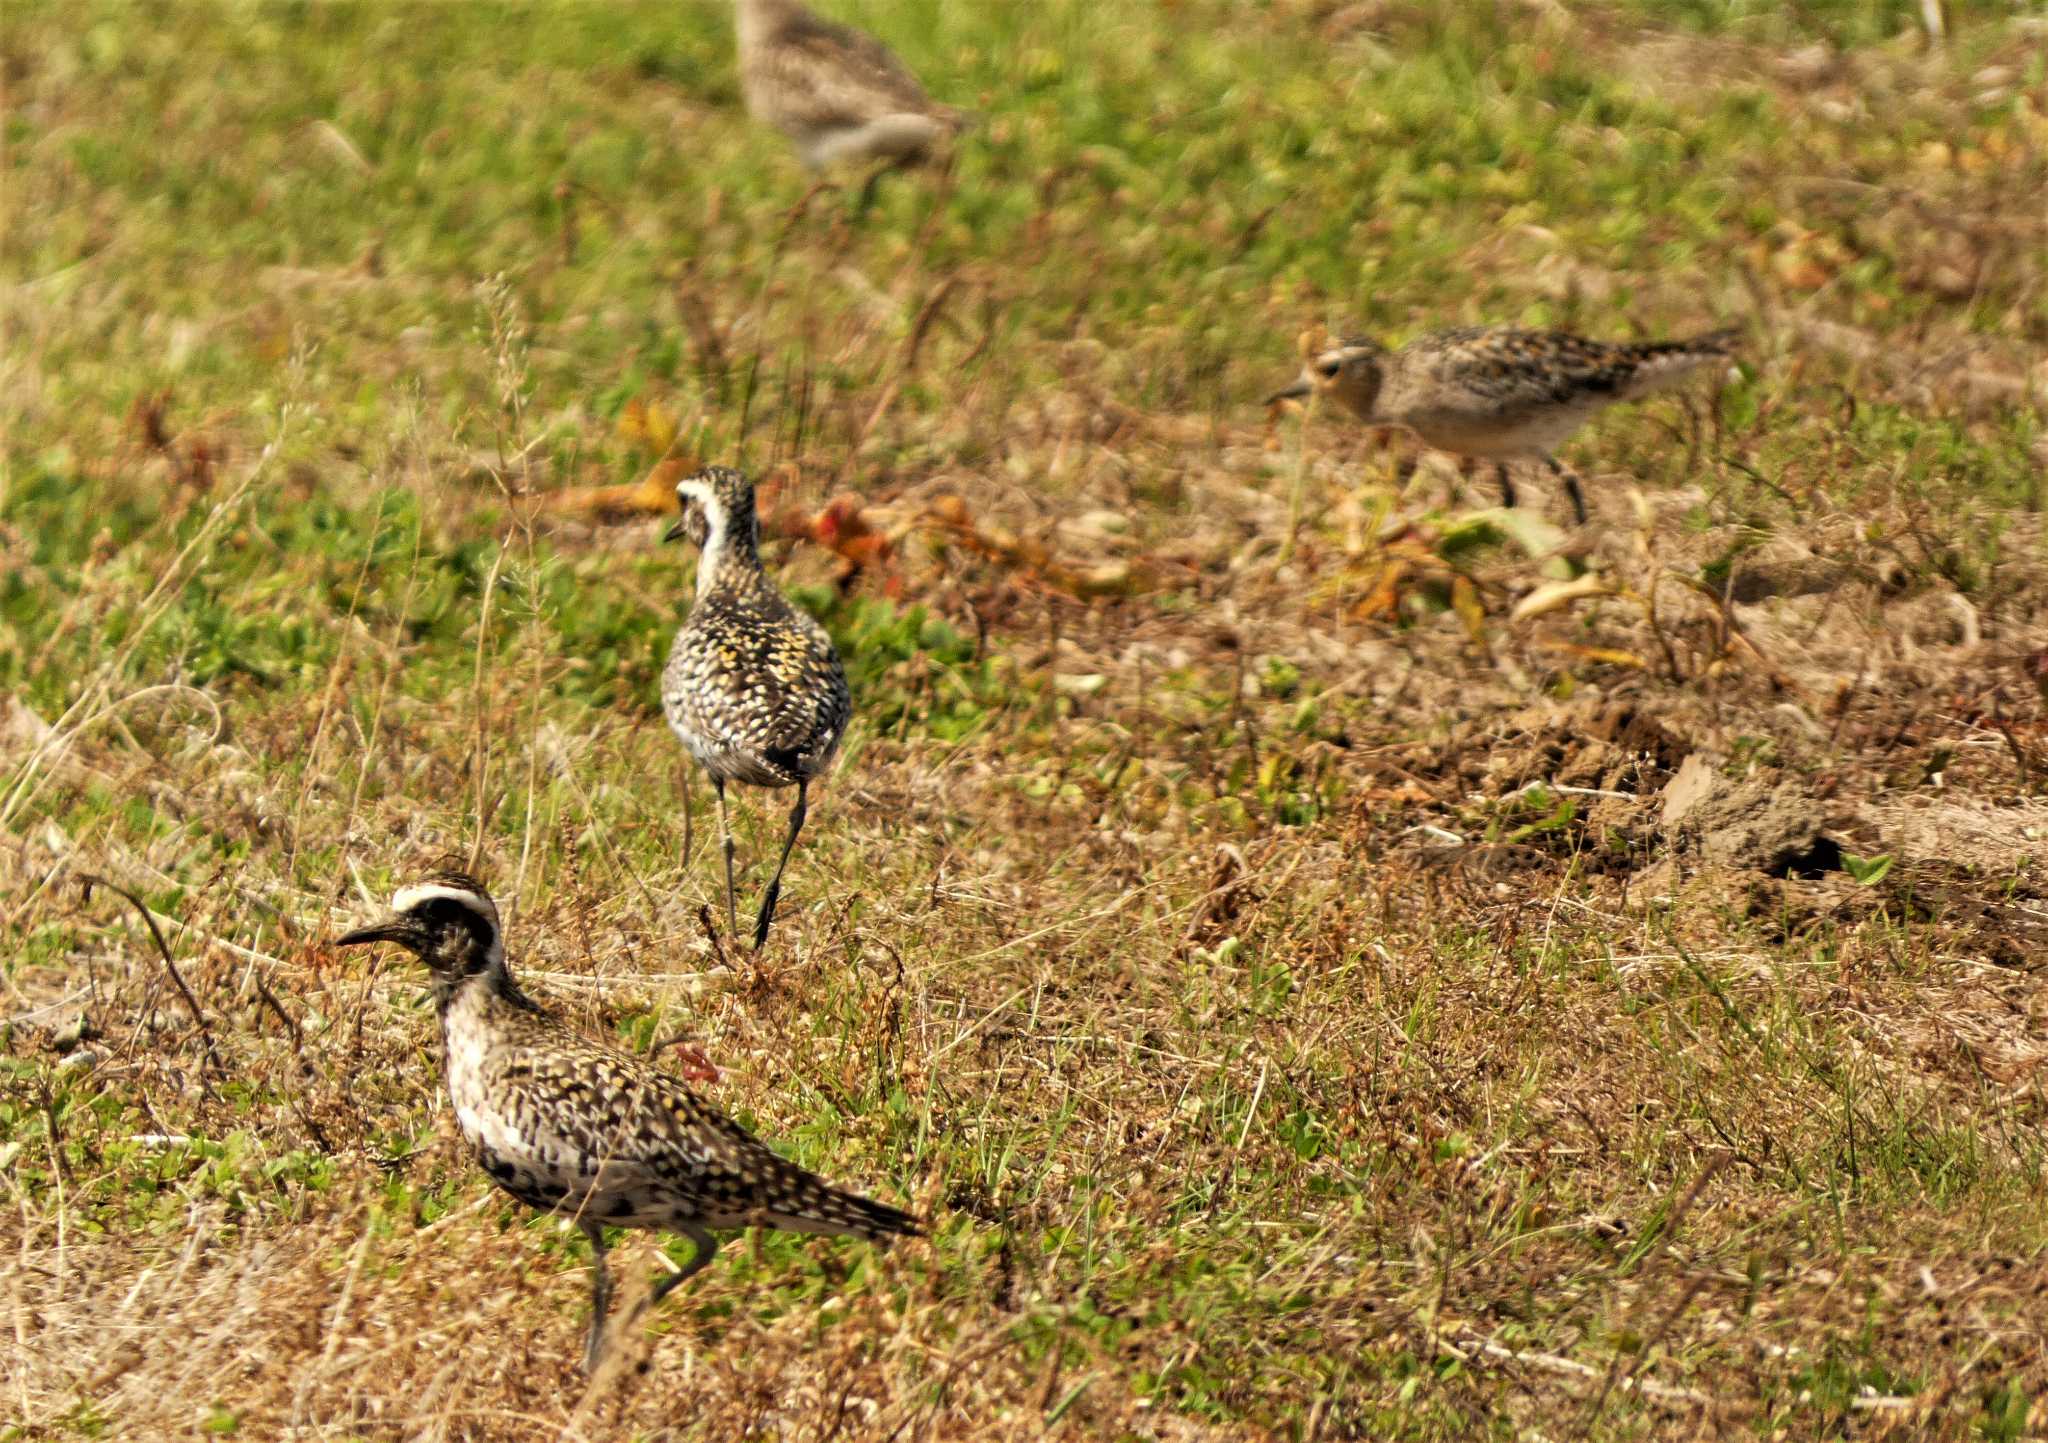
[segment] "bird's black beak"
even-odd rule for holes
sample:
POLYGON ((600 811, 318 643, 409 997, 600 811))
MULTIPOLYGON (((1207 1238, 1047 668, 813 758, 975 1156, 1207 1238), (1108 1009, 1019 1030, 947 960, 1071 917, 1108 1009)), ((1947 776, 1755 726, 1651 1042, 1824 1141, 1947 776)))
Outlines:
POLYGON ((411 947, 416 946, 420 939, 418 931, 406 917, 395 914, 378 922, 352 930, 336 939, 334 946, 347 946, 386 942, 394 942, 411 947))
POLYGON ((1268 397, 1264 404, 1271 405, 1285 399, 1297 399, 1309 395, 1312 390, 1312 383, 1304 376, 1292 384, 1268 397))
POLYGON ((678 519, 663 535, 663 542, 674 542, 685 539, 688 533, 684 519, 678 519))

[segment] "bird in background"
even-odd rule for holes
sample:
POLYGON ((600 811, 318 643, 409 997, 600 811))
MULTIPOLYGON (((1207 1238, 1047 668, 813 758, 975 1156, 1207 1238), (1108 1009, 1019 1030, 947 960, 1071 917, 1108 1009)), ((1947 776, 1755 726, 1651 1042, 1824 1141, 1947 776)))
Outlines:
POLYGON ((741 89, 750 115, 788 136, 805 166, 815 173, 843 159, 881 162, 860 193, 863 210, 876 182, 888 171, 928 159, 968 119, 964 112, 932 100, 913 74, 887 46, 862 31, 821 18, 795 0, 735 0, 741 89))
POLYGON ((524 995, 509 972, 495 902, 473 876, 445 870, 396 891, 388 916, 338 937, 340 947, 390 942, 412 952, 427 967, 444 1041, 447 1090, 462 1136, 497 1185, 525 1205, 574 1219, 593 1247, 592 1319, 585 1347, 585 1368, 596 1368, 612 1291, 605 1226, 661 1228, 682 1234, 695 1244, 690 1262, 653 1289, 649 1307, 708 1265, 719 1246, 709 1230, 759 1226, 880 1241, 921 1232, 917 1219, 896 1208, 839 1190, 780 1156, 702 1101, 687 1085, 636 1057, 578 1034, 524 995))
POLYGON ((717 796, 724 857, 728 930, 737 933, 732 836, 726 799, 727 783, 797 790, 782 851, 756 916, 754 946, 763 947, 777 906, 783 873, 806 817, 809 784, 830 765, 850 719, 850 696, 844 667, 827 633, 811 616, 791 604, 762 569, 754 485, 741 471, 716 465, 680 480, 675 489, 682 515, 666 539, 689 538, 701 547, 694 604, 673 642, 661 683, 664 715, 688 752, 710 778, 717 796))
POLYGON ((1563 481, 1580 524, 1588 518, 1579 478, 1553 452, 1597 412, 1613 403, 1631 401, 1678 386, 1695 373, 1733 356, 1737 332, 1724 330, 1682 341, 1608 344, 1561 332, 1475 326, 1436 332, 1391 351, 1367 338, 1347 338, 1311 357, 1297 381, 1268 398, 1268 402, 1327 394, 1368 425, 1405 427, 1430 447, 1479 461, 1492 461, 1505 505, 1517 505, 1509 464, 1538 460, 1563 481))

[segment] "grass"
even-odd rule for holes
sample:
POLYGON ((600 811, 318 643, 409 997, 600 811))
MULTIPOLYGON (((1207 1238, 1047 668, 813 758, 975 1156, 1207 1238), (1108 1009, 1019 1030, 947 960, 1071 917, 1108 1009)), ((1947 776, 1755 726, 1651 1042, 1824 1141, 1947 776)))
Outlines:
MULTIPOLYGON (((949 175, 892 178, 862 219, 742 117, 722 5, 66 5, 19 0, 0 14, 7 222, 0 258, 0 925, 6 1305, 19 1343, 0 1365, 0 1436, 1484 1438, 2048 1435, 2041 722, 2048 81, 2037 16, 1952 2, 1936 47, 1915 4, 1492 6, 848 2, 945 97, 984 114, 949 175), (446 851, 477 857, 506 910, 520 974, 579 1024, 644 1054, 682 1035, 720 1069, 709 1095, 804 1163, 927 1213, 932 1239, 890 1253, 771 1234, 730 1247, 634 1341, 640 1368, 587 1385, 577 1369, 587 1254, 579 1235, 490 1191, 441 1105, 432 1008, 407 965, 326 945, 405 876, 446 851), (859 720, 793 860, 776 937, 758 960, 715 937, 716 861, 680 856, 688 776, 654 696, 691 562, 587 492, 695 456, 762 474, 777 569, 847 654, 859 720), (1717 390, 1610 413, 1571 443, 1597 522, 1570 556, 1432 466, 1402 495, 1374 444, 1326 416, 1262 417, 1306 330, 1359 327, 1393 338, 1480 319, 1651 335, 1741 325, 1741 373, 1717 390), (133 911, 85 874, 131 887, 160 918, 190 1006, 133 911), (858 554, 821 519, 850 513, 889 546, 858 554)), ((768 855, 780 811, 747 798, 743 856, 768 855)))

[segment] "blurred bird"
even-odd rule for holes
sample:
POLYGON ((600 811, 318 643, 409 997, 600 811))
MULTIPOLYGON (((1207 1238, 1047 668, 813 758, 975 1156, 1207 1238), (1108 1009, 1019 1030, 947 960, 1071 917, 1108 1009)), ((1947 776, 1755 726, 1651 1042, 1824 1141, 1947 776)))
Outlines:
POLYGON ((1563 481, 1581 525, 1588 517, 1578 477, 1552 453, 1600 409, 1674 387, 1699 370, 1732 357, 1737 333, 1728 329, 1681 342, 1603 343, 1568 334, 1475 326, 1432 333, 1392 352, 1363 337, 1347 339, 1312 356, 1297 382, 1268 398, 1268 403, 1326 393, 1367 424, 1404 427, 1430 447, 1494 464, 1505 505, 1517 504, 1508 464, 1517 460, 1539 460, 1563 481))
POLYGON ((880 41, 858 30, 822 19, 795 0, 736 0, 739 65, 743 96, 751 116, 789 136, 805 166, 816 172, 843 158, 882 162, 860 192, 863 206, 881 174, 928 158, 943 139, 959 131, 966 118, 962 111, 934 102, 900 59, 880 41))
POLYGON ((714 466, 678 481, 675 491, 683 516, 666 534, 669 540, 687 537, 701 546, 695 603, 673 642, 662 680, 662 702, 670 726, 712 781, 718 801, 724 853, 728 929, 736 933, 732 838, 724 793, 727 782, 798 790, 781 856, 757 914, 754 945, 763 947, 775 911, 783 872, 806 816, 808 784, 829 766, 850 718, 850 696, 844 669, 829 637, 812 617, 790 604, 761 568, 754 484, 738 470, 714 466))
POLYGON ((691 1262, 653 1289, 650 1306, 709 1264, 718 1246, 708 1228, 766 1227, 877 1240, 921 1232, 917 1219, 902 1211, 834 1188, 778 1155, 700 1100, 688 1086, 643 1061, 575 1033, 524 995, 509 974, 494 900, 471 876, 449 870, 397 890, 389 916, 337 938, 341 947, 390 941, 415 954, 428 968, 445 1047, 447 1089, 462 1136, 498 1186, 526 1205, 573 1218, 594 1247, 593 1314, 585 1349, 585 1368, 597 1366, 611 1294, 604 1225, 656 1228, 682 1233, 695 1245, 691 1262))

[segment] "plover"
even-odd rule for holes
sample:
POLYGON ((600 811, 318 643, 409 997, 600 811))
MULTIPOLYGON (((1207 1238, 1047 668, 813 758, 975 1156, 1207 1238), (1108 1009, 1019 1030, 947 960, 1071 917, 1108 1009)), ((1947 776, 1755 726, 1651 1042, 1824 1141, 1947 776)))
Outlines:
POLYGON ((754 945, 763 947, 774 913, 784 870, 806 816, 808 785, 830 765, 850 718, 850 698, 844 667, 823 627, 788 601, 762 570, 753 483, 737 469, 714 466, 682 479, 675 488, 683 514, 666 538, 689 537, 701 546, 694 605, 673 642, 662 680, 662 700, 668 723, 712 781, 718 801, 724 854, 728 929, 736 932, 732 837, 724 792, 728 781, 769 788, 797 787, 781 856, 756 916, 754 945))
POLYGON ((1730 330, 1674 342, 1604 343, 1569 334, 1496 327, 1473 327, 1434 332, 1392 352, 1362 337, 1347 339, 1314 355, 1297 381, 1269 398, 1267 402, 1327 393, 1367 424, 1404 427, 1432 448, 1494 463, 1505 505, 1517 504, 1508 463, 1538 459, 1564 482, 1580 524, 1588 518, 1578 477, 1555 458, 1554 450, 1605 405, 1637 399, 1676 386, 1698 370, 1731 357, 1736 333, 1730 330))
POLYGON ((820 18, 795 0, 736 0, 739 68, 743 95, 750 114, 788 136, 806 167, 816 171, 844 158, 885 162, 884 169, 925 159, 942 139, 962 127, 964 113, 933 101, 899 58, 872 35, 820 18))
POLYGON ((495 903, 482 886, 462 872, 440 872, 396 892, 389 917, 341 935, 341 947, 390 941, 414 953, 428 968, 444 1040, 447 1090, 463 1137, 497 1185, 527 1206, 573 1218, 594 1249, 592 1320, 585 1348, 585 1368, 597 1364, 612 1290, 603 1229, 607 1225, 666 1229, 684 1235, 696 1248, 688 1264, 654 1288, 649 1306, 708 1265, 718 1247, 709 1229, 754 1226, 878 1240, 921 1232, 917 1220, 899 1209, 839 1190, 781 1157, 702 1101, 688 1086, 637 1058, 578 1034, 527 998, 509 974, 495 903))

